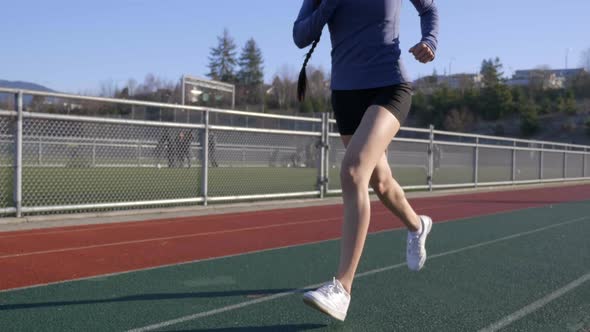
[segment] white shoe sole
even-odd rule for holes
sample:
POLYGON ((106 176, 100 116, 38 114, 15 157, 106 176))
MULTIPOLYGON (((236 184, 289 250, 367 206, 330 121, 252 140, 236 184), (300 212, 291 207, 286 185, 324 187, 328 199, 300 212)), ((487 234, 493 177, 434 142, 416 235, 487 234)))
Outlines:
POLYGON ((344 321, 346 316, 346 314, 343 315, 342 313, 335 311, 318 301, 313 297, 309 296, 306 295, 308 294, 304 294, 303 297, 303 302, 307 305, 333 318, 340 321, 344 321))
MULTIPOLYGON (((428 225, 424 239, 425 246, 426 246, 426 241, 429 234, 432 228, 433 222, 431 218, 427 216, 423 216, 424 217, 429 219, 429 221, 428 225)), ((427 253, 426 248, 425 248, 424 263, 422 264, 422 268, 423 267, 427 258, 427 253)), ((422 215, 421 217, 422 219, 422 215)))

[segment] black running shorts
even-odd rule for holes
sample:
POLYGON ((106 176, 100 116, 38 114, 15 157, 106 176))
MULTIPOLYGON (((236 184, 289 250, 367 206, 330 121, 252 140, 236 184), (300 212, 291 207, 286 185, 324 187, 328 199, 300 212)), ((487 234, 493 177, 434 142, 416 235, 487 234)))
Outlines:
POLYGON ((343 135, 353 135, 360 124, 363 116, 365 112, 370 106, 374 105, 383 107, 390 111, 403 126, 410 109, 412 97, 412 85, 409 83, 401 83, 401 84, 377 88, 356 90, 332 90, 332 105, 340 134, 343 135))

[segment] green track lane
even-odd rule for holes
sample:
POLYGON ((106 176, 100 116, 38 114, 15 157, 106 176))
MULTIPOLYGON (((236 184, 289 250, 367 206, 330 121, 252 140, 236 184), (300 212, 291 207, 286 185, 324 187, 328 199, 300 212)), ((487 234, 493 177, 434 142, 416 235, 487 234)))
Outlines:
MULTIPOLYGON (((0 326, 6 331, 121 331, 150 325, 246 302, 247 306, 156 329, 160 331, 388 331, 475 331, 497 321, 585 274, 590 270, 590 242, 586 240, 590 231, 590 218, 563 225, 558 224, 590 215, 590 202, 576 202, 435 224, 428 243, 429 259, 424 270, 414 274, 402 266, 358 278, 354 284, 353 299, 346 322, 336 322, 303 305, 298 289, 329 280, 336 269, 339 241, 331 241, 105 277, 0 293, 0 326), (295 292, 266 302, 265 297, 285 292, 295 292)), ((565 330, 582 319, 581 310, 588 307, 588 284, 583 286, 510 326, 528 328, 549 326, 565 330), (571 303, 552 316, 550 308, 560 303, 571 303)), ((370 235, 359 269, 360 273, 404 263, 405 231, 395 230, 370 235)))

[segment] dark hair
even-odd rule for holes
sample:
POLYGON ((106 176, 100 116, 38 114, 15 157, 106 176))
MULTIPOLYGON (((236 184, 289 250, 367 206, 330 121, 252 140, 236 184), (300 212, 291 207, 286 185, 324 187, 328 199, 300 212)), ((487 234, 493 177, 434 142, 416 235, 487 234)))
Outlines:
MULTIPOLYGON (((297 97, 300 102, 304 100, 306 92, 307 84, 306 68, 309 61, 316 47, 320 40, 321 34, 312 44, 312 46, 308 53, 307 53, 301 70, 299 76, 297 88, 297 97)), ((316 0, 315 3, 316 8, 321 4, 321 0, 316 0)))

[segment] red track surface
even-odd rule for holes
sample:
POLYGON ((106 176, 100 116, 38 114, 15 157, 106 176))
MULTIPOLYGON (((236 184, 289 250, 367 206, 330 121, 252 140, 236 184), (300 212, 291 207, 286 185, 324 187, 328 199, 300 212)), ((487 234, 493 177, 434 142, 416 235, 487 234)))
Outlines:
MULTIPOLYGON (((0 290, 9 289, 171 264, 256 251, 260 250, 339 238, 342 215, 342 205, 287 209, 125 223, 79 226, 12 232, 0 232, 0 290)), ((413 199, 411 203, 417 212, 430 215, 437 222, 547 205, 563 202, 590 199, 590 184, 566 187, 455 195, 442 197, 413 199)), ((402 227, 401 221, 395 218, 379 203, 373 203, 370 231, 374 232, 402 227)))

